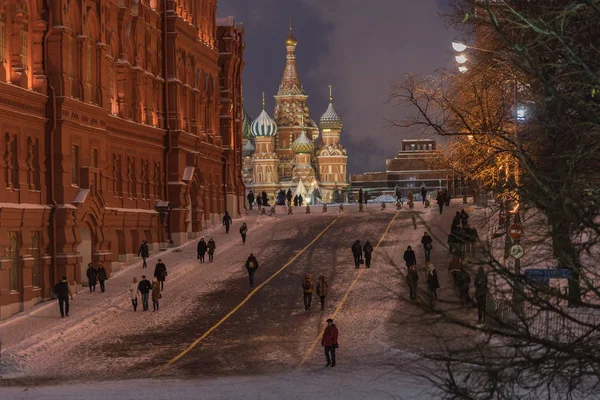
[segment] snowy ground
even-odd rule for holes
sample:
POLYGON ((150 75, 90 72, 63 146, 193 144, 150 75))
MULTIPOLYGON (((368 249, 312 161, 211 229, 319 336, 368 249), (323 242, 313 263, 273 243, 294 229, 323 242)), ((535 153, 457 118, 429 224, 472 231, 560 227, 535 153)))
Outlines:
POLYGON ((195 243, 154 256, 145 271, 140 264, 124 269, 107 281, 107 293, 81 292, 74 299, 70 318, 61 319, 54 301, 0 323, 0 336, 3 342, 0 369, 0 398, 46 399, 61 398, 201 398, 205 399, 258 398, 302 398, 312 394, 325 398, 433 398, 426 384, 416 382, 405 373, 406 365, 421 351, 436 346, 436 337, 464 340, 463 334, 424 320, 421 309, 409 303, 404 277, 406 271, 402 256, 408 244, 416 250, 421 277, 421 288, 425 287, 425 267, 420 237, 426 229, 435 239, 432 260, 437 265, 442 287, 441 296, 452 296, 446 271, 448 253, 444 246, 452 215, 463 206, 456 203, 440 217, 436 208, 423 209, 419 203, 412 212, 405 207, 392 223, 396 211, 391 208, 382 212, 379 204, 369 205, 362 214, 354 207, 346 207, 344 214, 332 209, 325 215, 316 206, 308 216, 301 207, 290 217, 280 209, 275 217, 251 215, 244 218, 249 225, 248 242, 243 245, 236 231, 241 222, 236 220, 229 236, 219 227, 206 233, 205 237, 214 237, 218 246, 214 264, 199 264, 195 257, 195 243), (166 264, 169 272, 159 312, 132 312, 127 288, 133 276, 152 275, 154 262, 159 256, 166 264), (317 295, 313 299, 313 311, 303 311, 301 281, 306 272, 316 278, 322 274, 328 277, 330 289, 325 312, 319 311, 317 295), (333 316, 341 334, 337 368, 325 370, 322 351, 317 339, 328 317, 333 316), (350 248, 355 239, 370 240, 375 248, 389 225, 389 230, 374 254, 372 270, 354 270, 350 248), (254 292, 249 292, 244 262, 251 251, 256 255, 261 266, 257 274, 257 284, 270 280, 254 292), (193 348, 170 366, 165 365, 210 329, 214 329, 193 348))

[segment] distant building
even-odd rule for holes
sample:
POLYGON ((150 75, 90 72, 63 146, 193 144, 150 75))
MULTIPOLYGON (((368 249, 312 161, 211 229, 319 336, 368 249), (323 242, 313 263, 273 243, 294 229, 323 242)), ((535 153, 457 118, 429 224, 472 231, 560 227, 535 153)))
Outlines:
POLYGON ((386 160, 386 171, 351 175, 351 190, 355 199, 360 188, 367 191, 372 199, 383 194, 394 194, 397 185, 401 190, 402 196, 406 197, 410 190, 415 194, 420 194, 420 188, 424 185, 429 192, 448 188, 453 195, 462 194, 462 181, 454 176, 452 171, 436 166, 442 157, 436 146, 436 141, 431 139, 410 139, 402 141, 402 150, 398 152, 395 158, 386 160))

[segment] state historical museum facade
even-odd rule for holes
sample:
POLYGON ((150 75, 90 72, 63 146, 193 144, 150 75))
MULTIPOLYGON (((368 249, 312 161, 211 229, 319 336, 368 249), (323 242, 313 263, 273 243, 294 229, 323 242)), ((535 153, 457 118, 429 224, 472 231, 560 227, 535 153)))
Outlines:
POLYGON ((154 249, 181 244, 196 237, 206 227, 218 221, 227 209, 235 217, 244 207, 244 183, 240 172, 242 131, 241 76, 243 65, 243 29, 232 17, 216 20, 216 0, 0 0, 0 320, 50 297, 53 285, 65 274, 71 283, 86 283, 85 270, 88 262, 101 263, 111 272, 132 261, 143 239, 154 249))

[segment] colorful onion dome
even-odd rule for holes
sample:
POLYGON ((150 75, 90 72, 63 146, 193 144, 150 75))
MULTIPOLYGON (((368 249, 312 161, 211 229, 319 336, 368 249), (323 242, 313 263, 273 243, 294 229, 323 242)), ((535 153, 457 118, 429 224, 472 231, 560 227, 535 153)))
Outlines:
POLYGON ((242 137, 246 139, 248 139, 252 138, 252 134, 251 129, 252 120, 248 114, 245 108, 246 107, 242 107, 242 137))
POLYGON ((251 132, 254 137, 271 137, 276 135, 277 131, 277 126, 275 122, 267 113, 264 109, 263 109, 259 116, 252 122, 251 127, 251 132))
POLYGON ((250 139, 248 139, 246 143, 242 148, 242 152, 244 157, 251 157, 255 150, 255 147, 250 139))
POLYGON ((314 149, 314 145, 312 141, 308 137, 305 131, 303 130, 296 140, 292 143, 292 149, 296 154, 305 153, 312 153, 314 149))
POLYGON ((325 113, 321 116, 320 121, 320 125, 321 129, 341 130, 343 125, 343 121, 342 120, 333 107, 332 103, 330 102, 328 107, 325 113))

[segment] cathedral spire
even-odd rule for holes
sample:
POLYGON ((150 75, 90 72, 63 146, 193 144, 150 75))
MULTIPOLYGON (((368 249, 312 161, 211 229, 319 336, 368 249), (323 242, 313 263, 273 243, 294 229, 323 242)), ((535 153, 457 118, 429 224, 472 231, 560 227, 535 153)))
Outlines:
POLYGON ((329 101, 331 104, 333 100, 332 93, 332 85, 327 86, 329 87, 329 101))
POLYGON ((285 41, 287 51, 285 68, 277 96, 296 95, 306 95, 305 91, 300 81, 296 66, 296 61, 295 50, 298 42, 294 36, 290 18, 290 31, 288 36, 285 41))

